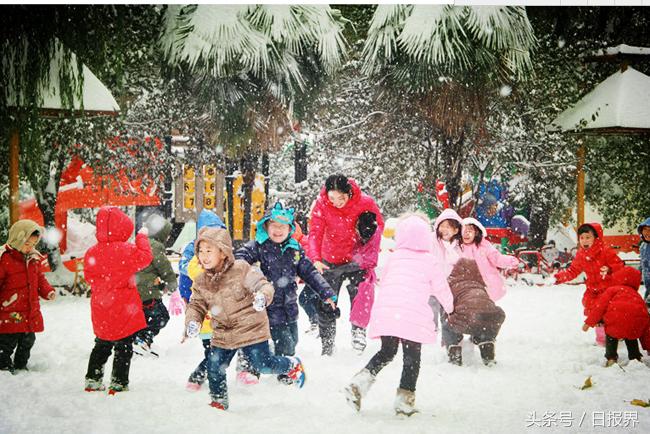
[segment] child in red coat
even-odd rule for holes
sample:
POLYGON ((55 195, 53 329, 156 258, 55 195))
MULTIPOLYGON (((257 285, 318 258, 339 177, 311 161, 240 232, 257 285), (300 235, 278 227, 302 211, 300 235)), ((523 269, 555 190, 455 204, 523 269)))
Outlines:
MULTIPOLYGON (((618 257, 615 250, 605 245, 603 241, 603 230, 601 225, 597 223, 585 223, 578 228, 578 252, 568 269, 558 272, 551 279, 551 283, 563 283, 575 279, 580 273, 584 272, 586 276, 586 289, 582 299, 582 303, 584 307, 584 314, 588 316, 597 298, 608 286, 607 278, 624 266, 624 262, 618 257)), ((597 341, 600 345, 604 344, 604 333, 601 326, 596 328, 597 341)))
POLYGON ((40 265, 43 258, 35 249, 43 230, 36 222, 29 220, 19 220, 10 227, 7 243, 0 248, 0 370, 5 370, 13 373, 17 370, 26 370, 31 349, 35 342, 35 333, 44 331, 43 318, 40 310, 39 297, 50 300, 55 299, 55 292, 45 278, 40 265), (16 351, 12 362, 11 356, 16 351))
POLYGON ((606 335, 606 366, 610 366, 617 362, 618 358, 617 349, 619 339, 624 339, 628 353, 628 359, 641 361, 642 357, 638 344, 639 338, 646 351, 650 346, 650 318, 644 301, 638 292, 641 280, 641 274, 638 270, 627 266, 614 273, 608 281, 611 285, 598 297, 586 319, 582 329, 586 332, 589 327, 595 327, 599 322, 603 322, 606 335))
POLYGON ((103 382, 104 366, 114 348, 114 357, 109 394, 128 390, 130 364, 133 352, 133 343, 136 333, 147 326, 135 280, 135 273, 145 268, 151 263, 153 256, 147 236, 148 232, 144 226, 135 237, 135 245, 127 241, 135 228, 132 222, 118 207, 102 207, 97 215, 96 236, 98 243, 89 249, 84 257, 84 270, 85 278, 91 287, 91 313, 93 329, 96 336, 95 345, 90 356, 86 378, 86 391, 97 391, 104 390, 103 382))

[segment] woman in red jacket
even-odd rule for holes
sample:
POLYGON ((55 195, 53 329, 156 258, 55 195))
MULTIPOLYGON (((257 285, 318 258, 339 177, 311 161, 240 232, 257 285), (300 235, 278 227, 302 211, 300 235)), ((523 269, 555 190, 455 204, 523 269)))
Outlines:
POLYGON ((628 353, 628 359, 642 361, 642 356, 639 349, 638 340, 641 339, 643 347, 647 350, 649 346, 650 330, 650 318, 644 301, 638 292, 641 280, 641 274, 637 269, 625 266, 606 280, 613 286, 608 287, 596 300, 582 328, 584 332, 599 323, 603 322, 606 335, 606 347, 605 356, 607 360, 606 366, 610 366, 617 362, 618 358, 617 349, 619 339, 624 339, 628 353))
MULTIPOLYGON (((584 272, 586 276, 585 282, 586 289, 582 299, 585 316, 589 314, 597 298, 608 287, 607 278, 624 266, 624 262, 618 257, 615 250, 605 245, 603 241, 603 230, 601 225, 597 223, 585 223, 578 228, 578 252, 568 269, 558 272, 551 279, 551 283, 563 283, 575 279, 580 273, 584 272)), ((596 340, 598 344, 604 345, 605 336, 602 327, 596 327, 596 340)))
POLYGON ((17 370, 26 370, 31 349, 35 342, 35 333, 44 331, 43 318, 40 310, 39 297, 51 300, 55 299, 55 292, 45 278, 40 265, 43 258, 35 249, 43 230, 32 220, 19 220, 10 227, 7 243, 0 248, 0 370, 6 370, 13 373, 17 370), (11 356, 16 351, 12 362, 11 356))
POLYGON ((115 354, 109 391, 111 394, 128 390, 130 361, 133 353, 132 345, 137 332, 146 327, 146 323, 139 294, 135 282, 135 273, 147 267, 153 259, 146 228, 142 228, 135 237, 135 245, 127 242, 134 229, 133 221, 117 207, 102 207, 97 215, 96 236, 98 243, 88 250, 84 258, 84 275, 91 288, 91 313, 93 329, 96 336, 95 345, 90 356, 86 378, 86 391, 97 391, 104 390, 103 382, 104 366, 114 348, 115 354))
MULTIPOLYGON (((310 221, 308 253, 313 261, 315 266, 323 275, 338 296, 342 283, 346 278, 350 282, 347 288, 352 303, 358 291, 358 286, 364 279, 366 272, 353 261, 353 251, 359 240, 356 225, 359 215, 367 211, 375 213, 377 222, 377 231, 382 234, 384 226, 383 218, 377 205, 371 197, 363 193, 355 181, 339 174, 327 178, 313 209, 310 221)), ((326 305, 321 303, 319 315, 319 334, 321 338, 323 355, 333 355, 336 330, 336 314, 326 305)), ((366 347, 365 329, 352 325, 352 345, 355 350, 362 352, 366 347)))

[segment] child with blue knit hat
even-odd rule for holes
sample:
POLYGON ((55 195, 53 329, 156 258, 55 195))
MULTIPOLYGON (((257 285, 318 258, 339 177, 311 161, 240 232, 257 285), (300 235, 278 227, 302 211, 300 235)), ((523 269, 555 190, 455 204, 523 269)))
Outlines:
MULTIPOLYGON (((235 258, 244 260, 251 264, 259 262, 261 270, 267 279, 272 282, 275 290, 273 302, 266 307, 276 356, 293 356, 298 339, 297 321, 298 317, 297 288, 296 277, 300 278, 313 289, 323 301, 335 309, 336 296, 327 282, 317 270, 297 241, 291 236, 295 230, 294 209, 285 207, 278 201, 257 224, 255 241, 250 241, 235 252, 235 258)), ((278 376, 279 380, 288 385, 291 381, 286 376, 278 376)))

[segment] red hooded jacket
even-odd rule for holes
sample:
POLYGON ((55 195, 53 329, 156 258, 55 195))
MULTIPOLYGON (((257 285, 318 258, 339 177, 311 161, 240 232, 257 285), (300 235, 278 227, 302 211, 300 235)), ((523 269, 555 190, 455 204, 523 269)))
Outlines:
MULTIPOLYGON (((602 320, 607 335, 619 339, 638 339, 643 337, 647 341, 649 336, 650 318, 644 301, 638 291, 641 280, 641 274, 638 270, 627 266, 612 275, 610 282, 613 286, 608 287, 596 300, 592 309, 584 323, 594 328, 602 320)), ((643 347, 647 349, 650 342, 644 342, 642 338, 643 347)))
POLYGON ((360 214, 366 211, 370 211, 376 215, 378 232, 383 234, 384 221, 378 206, 372 198, 362 192, 354 180, 349 177, 348 181, 352 188, 352 195, 346 204, 341 208, 336 208, 329 199, 325 187, 322 188, 311 215, 309 235, 308 239, 309 245, 308 253, 314 262, 324 260, 332 264, 339 265, 352 261, 353 250, 359 239, 356 229, 357 220, 360 214))
POLYGON ((40 309, 39 296, 46 299, 54 290, 46 280, 41 269, 41 256, 37 253, 33 253, 27 256, 17 250, 5 245, 0 256, 0 334, 13 333, 42 332, 44 328, 43 319, 40 309))
POLYGON ((153 257, 147 235, 137 234, 135 238, 135 245, 127 241, 133 231, 134 226, 129 217, 116 207, 102 207, 97 215, 96 236, 98 243, 88 250, 84 258, 84 275, 91 288, 91 314, 94 332, 98 338, 109 341, 120 340, 146 327, 142 304, 135 282, 135 273, 143 269, 151 263, 153 257))
POLYGON ((601 276, 600 268, 604 266, 609 267, 608 276, 624 267, 624 263, 617 255, 616 250, 606 246, 603 241, 603 230, 601 225, 597 223, 587 223, 594 228, 598 235, 592 246, 586 249, 579 248, 575 257, 568 269, 559 272, 555 274, 556 283, 563 283, 575 279, 580 273, 585 272, 586 276, 586 290, 583 296, 582 302, 584 307, 584 314, 589 315, 591 309, 597 298, 611 283, 607 275, 605 279, 601 276))

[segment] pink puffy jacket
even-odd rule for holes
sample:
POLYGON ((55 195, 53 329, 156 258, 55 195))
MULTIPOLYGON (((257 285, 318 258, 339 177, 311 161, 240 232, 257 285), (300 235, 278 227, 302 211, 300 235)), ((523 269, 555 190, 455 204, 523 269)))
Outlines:
POLYGON ((505 295, 505 289, 503 279, 499 272, 498 268, 513 268, 517 266, 519 261, 516 257, 502 254, 486 239, 487 231, 480 222, 473 218, 465 218, 462 222, 464 226, 470 224, 477 226, 483 234, 483 238, 478 246, 474 243, 462 245, 462 256, 476 261, 481 275, 486 285, 487 292, 492 301, 497 301, 505 295))
POLYGON ((451 313, 453 309, 453 296, 439 262, 432 253, 431 232, 429 224, 419 216, 408 216, 396 226, 395 251, 391 253, 383 270, 378 286, 369 325, 369 337, 393 336, 421 343, 435 343, 436 327, 433 321, 433 312, 428 302, 431 295, 435 296, 446 312, 451 313))

